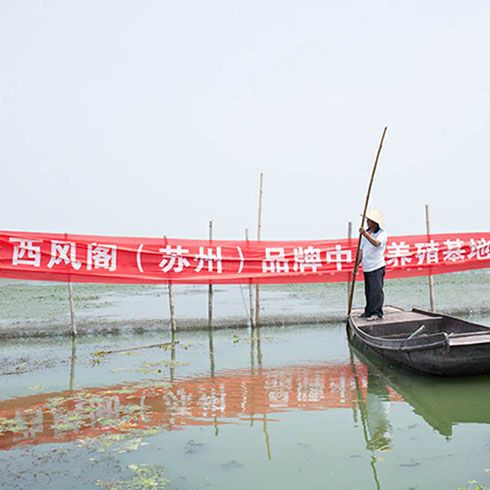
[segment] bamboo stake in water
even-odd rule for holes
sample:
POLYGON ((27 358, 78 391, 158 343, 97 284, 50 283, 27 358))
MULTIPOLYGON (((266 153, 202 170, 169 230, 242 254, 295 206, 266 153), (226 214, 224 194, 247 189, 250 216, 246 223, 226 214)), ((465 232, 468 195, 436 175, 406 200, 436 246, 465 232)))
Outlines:
MULTIPOLYGON (((432 274, 429 271, 428 281, 429 285, 430 307, 432 312, 436 311, 435 310, 435 300, 434 283, 432 274)), ((427 241, 430 241, 430 233, 431 235, 430 227, 429 206, 427 203, 425 206, 426 230, 427 234, 427 241)))
MULTIPOLYGON (((387 131, 387 127, 385 127, 382 134, 375 160, 370 180, 366 197, 365 202, 361 223, 361 227, 364 227, 364 225, 368 208, 371 191, 379 159, 385 136, 387 131)), ((357 247, 356 256, 354 264, 354 268, 352 277, 351 288, 349 296, 347 316, 351 315, 353 299, 355 287, 355 283, 359 265, 360 252, 361 234, 359 234, 359 239, 357 247)))
MULTIPOLYGON (((248 288, 249 294, 249 300, 250 322, 251 328, 255 328, 254 316, 253 297, 253 293, 251 281, 250 279, 248 288)), ((245 229, 245 237, 247 242, 247 246, 248 246, 249 238, 249 233, 248 229, 249 228, 245 229)))
MULTIPOLYGON (((257 241, 261 241, 262 219, 262 213, 263 191, 263 173, 260 173, 259 194, 258 217, 257 237, 257 241)), ((256 286, 256 295, 255 318, 254 327, 257 327, 259 325, 260 307, 260 302, 259 283, 256 286)))
MULTIPOLYGON (((76 337, 77 335, 77 325, 75 312, 75 308, 73 296, 73 290, 70 276, 68 276, 68 286, 69 300, 71 320, 71 333, 72 337, 76 337)), ((68 236, 66 232, 65 235, 65 242, 68 242, 68 236)))
POLYGON ((169 307, 170 311, 170 319, 171 331, 174 332, 176 331, 175 307, 173 300, 173 296, 172 285, 169 281, 168 288, 169 307))
POLYGON ((70 307, 71 321, 71 333, 72 337, 76 337, 77 335, 77 326, 75 313, 75 309, 73 295, 73 291, 71 282, 69 280, 68 284, 69 298, 70 307))
MULTIPOLYGON (((175 314, 175 307, 173 299, 173 295, 172 284, 169 280, 168 287, 169 311, 170 311, 170 322, 171 332, 175 332, 177 327, 176 323, 175 314)), ((167 245, 167 241, 166 236, 164 236, 165 244, 166 247, 167 245)))
MULTIPOLYGON (((208 289, 208 328, 212 328, 213 306, 213 287, 211 283, 210 282, 208 289)), ((213 226, 213 222, 209 220, 209 239, 210 245, 209 243, 210 247, 212 242, 213 226)))

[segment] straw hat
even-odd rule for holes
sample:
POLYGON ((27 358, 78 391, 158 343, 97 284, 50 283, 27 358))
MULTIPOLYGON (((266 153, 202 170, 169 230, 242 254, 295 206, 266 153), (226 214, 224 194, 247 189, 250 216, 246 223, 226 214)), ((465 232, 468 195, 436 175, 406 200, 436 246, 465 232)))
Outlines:
POLYGON ((368 210, 366 214, 366 218, 376 223, 382 228, 384 227, 384 219, 382 213, 378 210, 372 209, 374 210, 368 210))

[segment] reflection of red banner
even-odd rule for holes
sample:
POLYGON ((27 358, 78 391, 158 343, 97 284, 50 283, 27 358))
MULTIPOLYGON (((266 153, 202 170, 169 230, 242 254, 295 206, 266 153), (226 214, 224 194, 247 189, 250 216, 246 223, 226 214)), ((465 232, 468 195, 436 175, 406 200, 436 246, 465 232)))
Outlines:
MULTIPOLYGON (((205 284, 332 282, 350 280, 358 240, 274 241, 233 241, 112 237, 0 231, 0 277, 37 280, 112 283, 160 283, 205 284)), ((406 277, 429 274, 437 274, 490 267, 490 233, 463 233, 457 234, 406 236, 390 237, 386 252, 388 277, 406 277)))
MULTIPOLYGON (((358 365, 356 371, 360 392, 357 392, 356 380, 350 364, 325 364, 262 369, 256 372, 243 370, 225 372, 219 376, 184 379, 171 384, 163 382, 138 383, 101 388, 51 393, 0 401, 0 418, 3 422, 5 433, 0 429, 0 450, 9 449, 21 444, 37 444, 59 442, 96 437, 108 433, 123 433, 133 428, 144 429, 156 427, 166 430, 174 430, 190 425, 207 425, 249 420, 269 414, 298 410, 304 411, 349 408, 355 407, 360 395, 365 398, 368 386, 367 369, 364 365, 358 365)), ((399 395, 390 391, 390 400, 400 400, 399 395)))

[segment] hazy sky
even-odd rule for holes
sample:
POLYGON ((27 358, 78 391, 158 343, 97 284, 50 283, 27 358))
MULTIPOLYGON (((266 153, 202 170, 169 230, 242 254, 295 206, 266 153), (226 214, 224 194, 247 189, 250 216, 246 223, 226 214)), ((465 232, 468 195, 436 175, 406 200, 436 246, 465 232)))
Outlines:
POLYGON ((1 228, 84 233, 187 237, 205 237, 210 218, 215 222, 215 238, 242 238, 245 226, 256 232, 259 172, 265 173, 263 239, 335 238, 345 236, 348 220, 358 222, 372 162, 384 124, 389 127, 374 189, 373 205, 384 211, 389 234, 424 232, 424 203, 431 204, 433 232, 489 230, 490 138, 490 66, 488 62, 490 7, 488 0, 453 1, 335 0, 206 1, 0 0, 0 96, 1 228))

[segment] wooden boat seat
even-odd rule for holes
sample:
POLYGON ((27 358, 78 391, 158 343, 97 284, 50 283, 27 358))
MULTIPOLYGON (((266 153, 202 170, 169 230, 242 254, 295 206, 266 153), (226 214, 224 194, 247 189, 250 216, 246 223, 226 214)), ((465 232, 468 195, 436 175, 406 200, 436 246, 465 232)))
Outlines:
POLYGON ((449 335, 449 342, 450 346, 465 345, 473 345, 486 343, 490 342, 490 332, 486 332, 482 331, 483 332, 462 333, 449 335))

